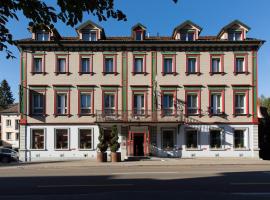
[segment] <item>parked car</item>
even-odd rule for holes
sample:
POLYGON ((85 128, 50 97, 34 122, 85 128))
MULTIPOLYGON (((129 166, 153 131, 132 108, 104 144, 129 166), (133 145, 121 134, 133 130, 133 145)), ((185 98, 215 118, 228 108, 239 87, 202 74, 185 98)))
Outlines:
POLYGON ((8 163, 12 161, 18 161, 19 159, 18 152, 15 151, 11 149, 7 148, 0 148, 0 161, 4 163, 8 163))

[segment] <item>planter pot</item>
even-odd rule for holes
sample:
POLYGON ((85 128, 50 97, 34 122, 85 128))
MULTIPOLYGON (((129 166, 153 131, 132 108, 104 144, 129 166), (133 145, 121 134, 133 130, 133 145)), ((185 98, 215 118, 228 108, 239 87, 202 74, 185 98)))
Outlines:
POLYGON ((121 153, 119 152, 111 152, 111 161, 114 162, 121 162, 121 153))
POLYGON ((97 152, 97 162, 107 162, 107 153, 105 152, 97 152))

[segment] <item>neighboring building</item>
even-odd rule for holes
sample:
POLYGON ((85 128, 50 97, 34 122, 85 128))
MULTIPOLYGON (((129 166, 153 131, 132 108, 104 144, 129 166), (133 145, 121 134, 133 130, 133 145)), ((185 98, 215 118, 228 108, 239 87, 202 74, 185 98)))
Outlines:
POLYGON ((1 135, 2 145, 5 146, 11 147, 15 149, 18 149, 19 147, 19 123, 20 119, 19 108, 19 104, 13 104, 6 109, 1 111, 0 113, 1 117, 1 135))
POLYGON ((132 27, 131 36, 112 37, 105 35, 104 29, 91 21, 87 21, 76 29, 78 37, 61 37, 57 30, 52 33, 45 30, 35 29, 32 33, 32 38, 20 40, 18 44, 21 54, 21 97, 20 146, 21 158, 26 160, 43 159, 82 158, 92 158, 96 156, 99 132, 99 126, 104 128, 106 141, 110 136, 110 131, 113 124, 118 125, 122 156, 145 156, 149 155, 167 157, 258 157, 258 153, 257 76, 257 52, 264 41, 246 37, 250 28, 242 22, 235 20, 221 30, 217 36, 200 36, 202 28, 190 21, 186 21, 175 28, 171 36, 149 36, 145 26, 138 24, 132 27))

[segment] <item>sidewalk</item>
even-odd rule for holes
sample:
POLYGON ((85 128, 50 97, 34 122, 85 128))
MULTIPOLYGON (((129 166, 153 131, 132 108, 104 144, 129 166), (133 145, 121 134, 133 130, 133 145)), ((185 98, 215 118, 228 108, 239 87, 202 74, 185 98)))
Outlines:
POLYGON ((105 166, 110 167, 117 166, 115 167, 142 166, 180 166, 211 165, 269 165, 270 170, 270 160, 263 160, 248 158, 201 158, 187 159, 181 158, 183 159, 165 158, 153 158, 149 160, 121 162, 117 163, 105 162, 107 163, 99 163, 94 160, 76 160, 48 161, 36 162, 20 163, 0 164, 0 167, 39 167, 44 168, 51 167, 55 168, 68 167, 94 167, 105 166))

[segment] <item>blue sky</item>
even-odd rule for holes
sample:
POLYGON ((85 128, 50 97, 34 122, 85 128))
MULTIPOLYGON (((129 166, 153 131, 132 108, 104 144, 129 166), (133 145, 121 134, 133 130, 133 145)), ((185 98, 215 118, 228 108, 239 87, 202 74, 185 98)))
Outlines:
MULTIPOLYGON (((124 22, 111 19, 105 22, 99 22, 96 16, 89 15, 85 15, 84 21, 89 19, 99 24, 105 29, 106 35, 112 36, 123 35, 130 35, 130 30, 133 25, 139 22, 146 26, 150 35, 171 35, 173 28, 187 19, 191 20, 203 28, 201 35, 217 35, 220 29, 234 19, 238 19, 247 24, 251 29, 248 34, 248 37, 252 37, 270 41, 270 27, 269 23, 270 15, 269 9, 270 5, 270 0, 261 0, 257 1, 251 0, 228 0, 224 1, 210 0, 178 0, 178 4, 174 4, 172 0, 115 0, 115 7, 127 14, 128 20, 124 22)), ((11 60, 7 60, 4 53, 0 51, 0 80, 7 79, 11 87, 15 99, 18 100, 19 68, 19 53, 16 47, 11 47, 17 59, 11 60)), ((266 42, 260 50, 258 63, 259 67, 259 95, 263 94, 270 97, 270 91, 269 87, 270 83, 270 42, 266 42)), ((8 26, 12 31, 14 38, 18 39, 30 37, 30 34, 27 29, 28 21, 20 14, 20 21, 10 21, 8 26)), ((75 36, 76 34, 74 29, 70 27, 66 27, 63 23, 57 23, 56 27, 62 36, 75 36)), ((50 3, 53 1, 45 1, 50 3)))

